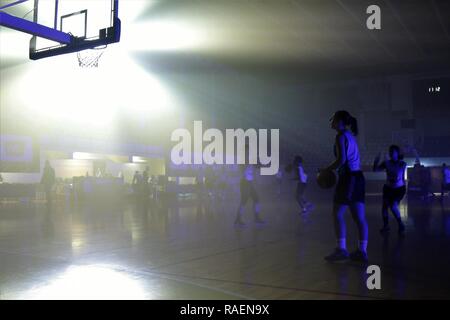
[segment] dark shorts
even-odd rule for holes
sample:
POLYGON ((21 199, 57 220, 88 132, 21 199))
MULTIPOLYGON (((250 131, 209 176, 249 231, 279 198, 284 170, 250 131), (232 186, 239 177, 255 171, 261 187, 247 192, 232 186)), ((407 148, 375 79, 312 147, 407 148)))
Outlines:
POLYGON ((389 203, 387 204, 392 204, 395 202, 400 202, 403 198, 405 196, 406 190, 406 186, 405 186, 394 188, 384 185, 383 190, 383 201, 389 203))
POLYGON ((254 203, 259 202, 259 198, 257 194, 256 190, 252 181, 248 181, 244 179, 242 179, 240 185, 241 204, 245 204, 248 200, 250 197, 254 203))
POLYGON ((306 183, 298 182, 297 184, 296 195, 298 196, 302 196, 304 193, 307 185, 306 183))
POLYGON ((338 181, 335 189, 334 198, 334 203, 339 204, 346 205, 350 205, 358 202, 365 203, 365 179, 362 171, 344 171, 338 175, 338 181))

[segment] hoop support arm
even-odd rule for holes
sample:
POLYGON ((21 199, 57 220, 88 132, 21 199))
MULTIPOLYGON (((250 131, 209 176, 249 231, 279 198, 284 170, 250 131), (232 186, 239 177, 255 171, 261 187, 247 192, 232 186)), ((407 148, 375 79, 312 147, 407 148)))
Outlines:
POLYGON ((13 16, 4 12, 0 12, 0 26, 4 26, 9 28, 43 38, 63 44, 70 44, 72 40, 72 36, 66 33, 50 28, 46 26, 13 16))

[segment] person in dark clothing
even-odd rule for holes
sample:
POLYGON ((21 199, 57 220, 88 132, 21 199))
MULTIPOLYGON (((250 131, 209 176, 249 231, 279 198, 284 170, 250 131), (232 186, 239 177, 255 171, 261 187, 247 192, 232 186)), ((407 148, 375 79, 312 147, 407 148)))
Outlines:
POLYGON ((260 203, 258 194, 256 190, 254 181, 255 175, 255 169, 256 165, 248 164, 240 165, 241 176, 240 185, 240 200, 237 212, 235 221, 235 225, 241 226, 245 226, 243 219, 244 210, 247 203, 250 198, 253 203, 254 221, 257 223, 264 223, 265 221, 261 218, 260 213, 260 203))
POLYGON ((145 171, 143 172, 142 179, 142 193, 145 199, 147 199, 149 196, 150 191, 149 180, 150 179, 149 172, 149 167, 147 166, 145 171))
POLYGON ((48 160, 45 163, 45 168, 44 166, 43 174, 41 179, 41 183, 44 187, 45 192, 46 196, 46 200, 48 204, 51 204, 52 198, 51 192, 54 184, 55 182, 55 171, 51 166, 48 160))
POLYGON ((407 165, 403 160, 403 156, 400 151, 399 147, 395 145, 391 145, 389 149, 389 157, 391 158, 380 163, 380 154, 375 158, 373 166, 373 171, 386 171, 386 182, 383 188, 383 202, 382 209, 383 227, 380 231, 383 233, 389 232, 388 211, 390 209, 394 216, 398 224, 398 231, 400 235, 403 235, 405 231, 405 226, 401 219, 401 215, 399 209, 399 205, 406 192, 405 173, 407 165))
MULTIPOLYGON (((256 168, 261 167, 258 160, 256 164, 252 164, 248 163, 239 165, 240 169, 241 176, 240 185, 240 200, 236 216, 235 223, 236 226, 245 226, 243 219, 243 215, 245 210, 245 206, 250 198, 253 203, 253 207, 254 219, 255 223, 261 224, 266 222, 261 218, 260 211, 260 202, 258 194, 256 189, 255 182, 256 175, 255 170, 256 168)), ((245 151, 244 155, 248 158, 250 163, 250 148, 248 144, 245 147, 245 151)))
POLYGON ((348 111, 341 110, 336 112, 330 120, 331 126, 337 133, 335 141, 334 151, 336 158, 329 166, 322 170, 327 171, 336 170, 338 174, 338 179, 335 190, 334 197, 333 213, 337 243, 337 247, 333 253, 325 257, 326 260, 331 262, 349 259, 360 262, 367 263, 368 226, 365 215, 365 180, 364 175, 361 169, 360 156, 357 139, 358 129, 357 120, 348 111), (358 228, 359 236, 358 246, 357 250, 350 254, 346 250, 346 224, 344 215, 349 207, 354 221, 358 228))
POLYGON ((139 189, 142 181, 142 177, 139 172, 140 171, 135 171, 132 181, 132 184, 133 192, 136 196, 139 192, 139 189))
POLYGON ((304 170, 303 165, 303 158, 297 154, 294 159, 293 164, 295 172, 295 180, 297 181, 296 196, 296 200, 300 207, 303 213, 305 213, 311 208, 312 204, 305 199, 304 195, 307 184, 307 179, 308 177, 304 170))
POLYGON ((445 164, 447 163, 443 163, 442 168, 442 174, 441 193, 441 200, 443 200, 445 191, 449 191, 450 189, 450 168, 445 164))

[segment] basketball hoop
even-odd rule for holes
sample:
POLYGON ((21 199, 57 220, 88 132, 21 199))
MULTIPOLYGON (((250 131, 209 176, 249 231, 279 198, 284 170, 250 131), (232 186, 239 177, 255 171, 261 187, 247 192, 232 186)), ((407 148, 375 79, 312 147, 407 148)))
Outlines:
POLYGON ((77 52, 77 56, 79 65, 82 68, 98 68, 99 59, 101 58, 106 48, 106 46, 102 47, 101 47, 89 49, 77 52))

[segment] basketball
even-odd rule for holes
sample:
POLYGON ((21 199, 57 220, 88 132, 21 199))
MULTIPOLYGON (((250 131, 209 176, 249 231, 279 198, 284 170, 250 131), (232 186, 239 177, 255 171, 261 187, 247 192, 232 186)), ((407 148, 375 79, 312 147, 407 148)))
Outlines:
POLYGON ((323 170, 318 172, 317 177, 317 182, 320 188, 325 189, 329 189, 333 187, 335 185, 336 181, 336 177, 335 173, 331 170, 323 170))

